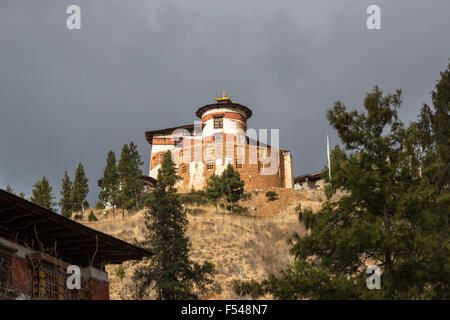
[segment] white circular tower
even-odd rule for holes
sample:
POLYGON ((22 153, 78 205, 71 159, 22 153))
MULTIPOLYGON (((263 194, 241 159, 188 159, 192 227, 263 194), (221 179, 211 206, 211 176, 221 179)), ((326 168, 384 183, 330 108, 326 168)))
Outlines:
POLYGON ((218 103, 203 106, 197 110, 196 114, 202 121, 203 126, 202 136, 204 142, 213 142, 221 139, 224 141, 233 141, 235 137, 244 136, 247 129, 247 120, 252 116, 252 112, 248 107, 232 102, 224 90, 222 97, 215 99, 218 103))

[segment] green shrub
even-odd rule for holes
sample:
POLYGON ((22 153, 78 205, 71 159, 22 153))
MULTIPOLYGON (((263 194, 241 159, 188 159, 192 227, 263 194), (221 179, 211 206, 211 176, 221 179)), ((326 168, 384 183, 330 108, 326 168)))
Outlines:
POLYGON ((226 210, 231 211, 231 209, 233 212, 234 213, 247 213, 248 211, 248 207, 239 206, 235 206, 234 205, 233 210, 231 205, 227 205, 226 208, 226 210))
POLYGON ((188 204, 205 205, 209 202, 204 191, 200 190, 201 191, 191 191, 190 193, 182 194, 180 196, 180 201, 184 204, 188 204))
POLYGON ((244 192, 243 195, 243 200, 246 201, 251 199, 252 197, 252 193, 250 192, 244 192))
POLYGON ((119 265, 118 268, 117 268, 115 273, 118 278, 123 279, 125 276, 125 271, 123 267, 123 265, 119 265))
POLYGON ((94 215, 93 211, 91 211, 88 217, 88 221, 98 221, 97 217, 94 215))
POLYGON ((252 280, 247 282, 243 282, 238 280, 234 280, 232 285, 234 291, 240 296, 250 295, 254 299, 264 295, 264 291, 262 287, 256 280, 252 280))
POLYGON ((236 213, 247 213, 248 211, 248 207, 239 206, 235 206, 237 207, 234 207, 233 211, 236 213))
POLYGON ((265 194, 268 199, 268 201, 272 201, 277 200, 278 194, 276 192, 272 191, 267 191, 265 194))
POLYGON ((84 217, 80 214, 76 214, 74 217, 75 220, 80 220, 80 222, 83 218, 84 217))
POLYGON ((143 198, 142 202, 143 200, 143 203, 144 207, 149 208, 150 208, 150 206, 152 201, 152 197, 149 193, 149 195, 147 195, 143 198))
POLYGON ((105 205, 103 203, 99 201, 100 202, 97 202, 95 207, 97 210, 101 210, 105 209, 105 205))

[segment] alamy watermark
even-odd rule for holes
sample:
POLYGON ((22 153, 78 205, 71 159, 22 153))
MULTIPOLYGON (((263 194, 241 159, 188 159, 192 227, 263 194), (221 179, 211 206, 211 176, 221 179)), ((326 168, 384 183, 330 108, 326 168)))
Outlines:
POLYGON ((366 279, 366 284, 368 289, 370 290, 377 289, 381 289, 381 269, 376 265, 372 265, 367 268, 366 273, 371 275, 366 279))
POLYGON ((67 278, 67 279, 66 283, 69 290, 71 290, 75 289, 80 290, 81 288, 81 270, 79 266, 75 265, 70 265, 67 269, 66 273, 71 275, 67 278))
POLYGON ((66 12, 66 13, 70 15, 67 17, 66 22, 67 29, 72 30, 80 30, 81 28, 81 10, 79 6, 77 5, 71 5, 67 7, 66 12))
POLYGON ((224 166, 231 163, 235 158, 241 165, 245 163, 261 166, 260 175, 273 175, 278 173, 280 164, 279 154, 280 150, 280 145, 279 140, 280 136, 279 129, 270 129, 270 146, 268 141, 269 129, 255 129, 251 128, 244 131, 243 129, 234 127, 229 133, 225 132, 218 132, 205 137, 202 132, 203 127, 201 121, 195 121, 193 133, 184 128, 175 129, 170 135, 163 138, 173 139, 175 143, 175 148, 171 150, 172 158, 175 164, 188 164, 192 162, 202 162, 222 161, 224 166))
POLYGON ((367 8, 366 13, 370 15, 367 19, 366 22, 367 28, 370 30, 380 30, 381 28, 381 8, 377 5, 371 5, 367 8))
MULTIPOLYGON (((66 20, 66 25, 67 29, 72 30, 81 30, 81 8, 77 5, 69 5, 66 10, 66 14, 70 14, 69 15, 66 20)), ((369 30, 381 30, 381 8, 377 5, 371 5, 367 7, 366 12, 369 16, 366 21, 366 25, 369 30)))

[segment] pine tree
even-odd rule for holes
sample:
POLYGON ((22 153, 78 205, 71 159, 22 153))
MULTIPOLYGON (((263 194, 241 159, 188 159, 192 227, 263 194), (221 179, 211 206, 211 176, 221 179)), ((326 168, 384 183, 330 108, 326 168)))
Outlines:
POLYGON ((84 168, 81 161, 76 168, 75 177, 73 183, 71 198, 72 200, 72 210, 75 212, 80 212, 84 213, 84 209, 83 204, 89 192, 88 179, 85 174, 84 168))
POLYGON ((88 201, 86 200, 84 200, 82 204, 83 208, 83 212, 84 212, 91 207, 90 206, 90 205, 88 201))
POLYGON ((119 178, 116 163, 116 159, 115 155, 113 151, 109 151, 107 156, 106 165, 104 171, 102 180, 101 185, 102 190, 99 195, 99 198, 105 205, 109 203, 113 209, 113 215, 115 218, 115 207, 117 204, 117 195, 119 188, 119 178))
POLYGON ((24 192, 20 192, 19 194, 19 198, 20 197, 24 199, 26 198, 26 196, 24 192))
POLYGON ((221 177, 214 174, 212 174, 209 178, 207 182, 206 190, 206 197, 215 205, 216 209, 216 214, 218 211, 218 204, 220 200, 223 196, 223 191, 221 177))
POLYGON ((6 191, 12 194, 15 194, 14 189, 9 183, 6 187, 6 191))
POLYGON ((304 237, 295 236, 290 240, 295 260, 277 276, 273 275, 261 283, 262 292, 268 292, 281 299, 448 299, 450 295, 449 285, 450 271, 448 260, 450 254, 448 217, 450 210, 449 171, 448 150, 449 134, 448 114, 450 91, 449 73, 447 69, 433 94, 434 112, 429 108, 423 108, 418 122, 405 129, 397 114, 401 101, 401 91, 386 95, 377 87, 367 95, 364 102, 365 112, 348 111, 341 102, 337 102, 327 115, 331 124, 337 131, 347 152, 336 148, 332 154, 332 181, 327 193, 328 200, 321 211, 315 214, 309 211, 300 212, 299 219, 311 231, 304 237), (368 264, 378 265, 381 270, 381 290, 369 290, 366 286, 368 264), (344 195, 335 201, 330 198, 338 190, 344 190, 344 195))
POLYGON ((49 210, 53 211, 55 210, 53 207, 54 203, 53 201, 54 197, 52 194, 52 188, 49 183, 45 176, 44 176, 42 180, 38 181, 34 186, 32 193, 33 194, 30 200, 34 203, 40 206, 49 210))
POLYGON ((140 167, 143 163, 140 155, 135 144, 131 141, 130 144, 123 146, 118 166, 119 177, 121 184, 121 194, 123 206, 128 209, 134 206, 138 207, 139 196, 144 185, 140 179, 142 175, 142 171, 140 167))
POLYGON ((62 185, 60 194, 61 194, 60 204, 61 210, 62 215, 67 218, 70 218, 72 214, 72 201, 71 197, 72 191, 72 183, 68 174, 65 170, 64 177, 62 180, 62 185))
POLYGON ((244 181, 241 180, 239 172, 237 171, 229 164, 220 177, 221 181, 222 191, 224 195, 226 200, 231 206, 231 212, 233 212, 233 208, 236 202, 242 199, 244 194, 244 181))
POLYGON ((207 284, 213 282, 207 277, 215 271, 212 263, 206 262, 200 265, 190 260, 189 255, 191 244, 185 233, 188 222, 185 210, 184 211, 174 185, 181 178, 176 174, 175 165, 172 160, 170 150, 164 156, 162 166, 158 173, 157 184, 151 194, 150 209, 145 213, 146 236, 146 245, 154 254, 148 266, 139 268, 135 271, 134 278, 137 285, 136 298, 144 298, 149 291, 155 290, 158 299, 170 300, 181 299, 193 299, 198 298, 195 292, 202 292, 207 284))

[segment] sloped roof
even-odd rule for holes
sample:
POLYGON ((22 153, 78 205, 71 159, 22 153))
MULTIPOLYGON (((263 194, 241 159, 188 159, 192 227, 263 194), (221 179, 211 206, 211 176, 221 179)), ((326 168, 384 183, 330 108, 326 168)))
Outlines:
POLYGON ((297 183, 301 183, 307 179, 310 181, 316 181, 322 179, 322 174, 328 171, 324 171, 320 172, 311 174, 305 174, 294 178, 294 184, 297 183))
POLYGON ((130 260, 140 260, 145 257, 153 255, 150 251, 133 245, 116 238, 93 229, 34 204, 26 200, 0 189, 0 236, 34 250, 38 251, 42 248, 55 248, 57 257, 69 263, 84 267, 90 265, 91 259, 94 266, 98 266, 106 264, 118 264, 130 260))
MULTIPOLYGON (((182 125, 174 127, 169 128, 159 129, 145 132, 146 139, 150 145, 152 142, 153 136, 164 135, 168 135, 172 134, 175 130, 179 129, 183 129, 187 130, 191 133, 194 132, 195 126, 194 124, 190 124, 186 125, 182 125)), ((204 125, 205 124, 202 124, 202 129, 204 125)))
POLYGON ((251 109, 243 105, 236 103, 229 101, 231 102, 223 103, 219 103, 209 104, 199 108, 196 112, 196 116, 202 119, 202 115, 207 111, 212 109, 221 108, 226 108, 237 109, 245 113, 247 119, 248 119, 252 116, 252 112, 251 109))

